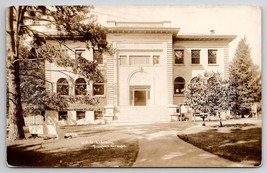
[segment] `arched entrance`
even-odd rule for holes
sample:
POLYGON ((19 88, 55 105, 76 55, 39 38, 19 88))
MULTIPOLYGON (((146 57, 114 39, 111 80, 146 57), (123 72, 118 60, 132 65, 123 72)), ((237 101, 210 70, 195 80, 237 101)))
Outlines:
POLYGON ((129 105, 134 106, 148 106, 153 105, 154 101, 154 96, 153 98, 154 92, 154 81, 152 76, 144 72, 140 72, 140 71, 135 73, 130 77, 129 84, 129 105))

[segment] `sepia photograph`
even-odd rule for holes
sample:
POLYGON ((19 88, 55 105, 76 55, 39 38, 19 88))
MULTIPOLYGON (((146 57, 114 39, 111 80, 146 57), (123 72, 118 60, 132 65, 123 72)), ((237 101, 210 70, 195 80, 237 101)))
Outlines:
POLYGON ((73 168, 134 167, 139 168, 186 167, 259 167, 262 163, 262 52, 261 38, 262 28, 261 7, 251 5, 70 5, 30 6, 6 6, 6 113, 6 162, 8 167, 51 168, 73 168))

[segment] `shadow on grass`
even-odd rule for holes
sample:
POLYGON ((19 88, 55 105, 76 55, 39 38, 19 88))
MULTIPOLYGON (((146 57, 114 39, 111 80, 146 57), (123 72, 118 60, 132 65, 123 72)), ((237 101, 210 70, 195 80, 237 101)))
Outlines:
MULTIPOLYGON (((234 161, 242 162, 246 162, 255 166, 260 166, 262 157, 261 155, 262 149, 262 129, 258 127, 254 127, 247 129, 243 129, 239 125, 237 129, 230 129, 230 133, 223 133, 221 130, 219 133, 218 129, 213 129, 203 132, 191 134, 183 135, 178 135, 178 137, 189 143, 194 145, 202 149, 210 152, 226 159, 234 161)), ((226 126, 222 128, 227 128, 226 126)))
MULTIPOLYGON (((52 144, 44 144, 38 143, 34 145, 12 145, 7 147, 7 162, 9 166, 28 167, 130 167, 135 161, 139 150, 138 146, 138 142, 136 138, 133 138, 128 140, 120 140, 115 142, 116 146, 101 148, 96 148, 95 145, 88 144, 84 145, 80 145, 77 147, 59 147, 64 141, 59 142, 61 144, 57 146, 57 141, 54 142, 56 146, 50 147, 47 145, 54 145, 52 144), (124 147, 115 147, 117 146, 126 146, 124 147)), ((65 140, 65 144, 72 141, 70 140, 65 140)))

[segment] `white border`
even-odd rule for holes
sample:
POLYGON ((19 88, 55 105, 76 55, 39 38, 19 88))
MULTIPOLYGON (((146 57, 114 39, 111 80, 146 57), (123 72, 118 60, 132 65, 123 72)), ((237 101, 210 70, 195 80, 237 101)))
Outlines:
POLYGON ((211 172, 222 173, 226 172, 245 173, 256 172, 260 173, 267 172, 266 157, 267 157, 266 148, 266 142, 267 140, 265 132, 266 122, 265 114, 267 113, 265 108, 266 102, 266 89, 264 89, 266 84, 265 80, 265 74, 267 71, 263 66, 267 67, 266 61, 263 59, 266 55, 266 50, 263 49, 266 45, 266 33, 263 31, 266 31, 266 22, 263 21, 266 17, 267 1, 263 0, 233 0, 229 1, 223 0, 89 0, 91 1, 83 0, 66 0, 62 1, 58 0, 30 0, 24 1, 18 0, 6 1, 2 0, 0 6, 0 21, 2 24, 0 27, 0 35, 2 39, 0 39, 0 81, 4 81, 0 85, 0 94, 1 102, 0 106, 1 116, 0 126, 1 138, 0 147, 1 151, 0 162, 0 168, 1 172, 10 173, 20 172, 21 173, 29 173, 37 171, 41 173, 45 173, 49 171, 57 173, 57 172, 61 173, 78 172, 92 172, 90 171, 102 173, 109 171, 110 173, 114 172, 118 173, 123 172, 150 172, 157 173, 162 171, 175 172, 179 171, 184 172, 204 172, 208 173, 211 172), (6 66, 5 57, 5 20, 5 7, 13 5, 62 5, 75 5, 79 4, 88 5, 131 5, 135 4, 146 5, 156 5, 154 4, 163 5, 197 5, 201 4, 212 5, 257 5, 262 7, 262 78, 263 98, 262 102, 263 112, 263 144, 262 148, 263 154, 262 166, 259 168, 142 168, 85 168, 82 169, 78 168, 31 168, 8 168, 6 165, 6 146, 5 142, 6 138, 5 131, 6 133, 6 121, 5 117, 6 107, 6 77, 5 64, 6 66))

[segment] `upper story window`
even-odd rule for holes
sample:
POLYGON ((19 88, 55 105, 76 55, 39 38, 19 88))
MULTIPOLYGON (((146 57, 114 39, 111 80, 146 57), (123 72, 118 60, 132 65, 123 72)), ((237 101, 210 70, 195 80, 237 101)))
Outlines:
POLYGON ((146 65, 150 64, 150 56, 148 55, 130 55, 129 57, 130 61, 130 65, 146 65))
POLYGON ((176 50, 174 51, 175 55, 175 64, 184 64, 184 50, 176 50))
POLYGON ((160 58, 160 56, 158 55, 153 55, 153 65, 159 64, 160 58))
POLYGON ((104 95, 104 83, 94 83, 93 86, 93 95, 104 95))
POLYGON ((75 58, 83 57, 85 55, 83 55, 85 51, 85 49, 75 49, 75 58))
POLYGON ((185 81, 184 78, 180 77, 177 77, 174 81, 174 94, 183 94, 184 92, 185 85, 185 81))
POLYGON ((209 50, 208 51, 208 64, 216 64, 217 62, 216 58, 217 60, 217 50, 215 49, 211 49, 209 50))
POLYGON ((68 79, 62 78, 60 78, 57 82, 57 91, 58 95, 69 95, 69 84, 67 80, 68 79))
POLYGON ((94 50, 93 55, 93 57, 97 64, 103 64, 103 56, 102 52, 98 51, 99 50, 94 50))
POLYGON ((78 78, 75 82, 75 95, 86 95, 86 83, 85 79, 81 78, 78 78))
POLYGON ((194 64, 200 64, 200 50, 191 50, 191 63, 194 64))

